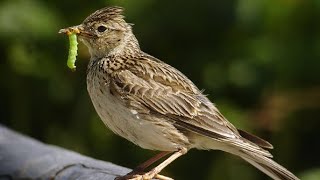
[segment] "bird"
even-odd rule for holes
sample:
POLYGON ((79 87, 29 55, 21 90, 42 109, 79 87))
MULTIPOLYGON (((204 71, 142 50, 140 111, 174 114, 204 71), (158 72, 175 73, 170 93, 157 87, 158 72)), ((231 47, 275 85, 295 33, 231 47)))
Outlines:
POLYGON ((272 155, 268 150, 274 147, 265 140, 243 130, 238 129, 225 118, 217 108, 199 88, 180 71, 166 63, 142 51, 136 37, 133 33, 133 25, 125 21, 124 8, 116 6, 109 6, 98 10, 89 15, 81 24, 61 29, 60 32, 76 32, 79 40, 83 42, 87 47, 91 56, 87 69, 87 90, 97 114, 108 128, 118 135, 145 149, 160 151, 160 153, 136 167, 133 171, 116 179, 146 180, 155 178, 165 180, 173 179, 162 175, 159 173, 169 164, 192 149, 207 150, 220 150, 240 157, 273 179, 278 180, 298 180, 299 178, 282 166, 272 160, 272 155), (145 170, 165 156, 166 159, 150 170, 145 170))

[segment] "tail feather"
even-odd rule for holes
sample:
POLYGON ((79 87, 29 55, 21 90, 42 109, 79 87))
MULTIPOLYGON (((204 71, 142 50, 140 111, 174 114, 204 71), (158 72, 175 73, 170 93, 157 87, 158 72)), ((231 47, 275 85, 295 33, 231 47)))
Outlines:
POLYGON ((299 178, 297 177, 285 168, 277 163, 271 159, 260 154, 255 153, 250 151, 244 150, 240 150, 242 151, 238 151, 237 155, 239 156, 245 160, 249 163, 257 168, 275 180, 299 180, 299 178))
POLYGON ((259 146, 263 148, 269 149, 273 149, 273 145, 267 141, 261 138, 250 133, 240 129, 237 129, 240 135, 244 138, 259 146))

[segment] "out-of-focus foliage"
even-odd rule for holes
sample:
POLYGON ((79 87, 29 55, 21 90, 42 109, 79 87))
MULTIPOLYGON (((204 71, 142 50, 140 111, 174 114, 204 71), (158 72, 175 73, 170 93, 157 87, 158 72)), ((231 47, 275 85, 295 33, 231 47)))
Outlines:
POLYGON ((307 171, 306 171, 302 174, 301 179, 306 180, 314 180, 319 179, 320 175, 320 169, 312 169, 307 171))
MULTIPOLYGON (((179 69, 208 94, 227 118, 238 127, 254 133, 270 141, 276 147, 272 151, 276 160, 306 180, 320 179, 319 171, 320 165, 320 143, 319 139, 320 113, 320 6, 319 0, 226 0, 200 1, 110 0, 87 1, 81 0, 58 1, 54 0, 1 0, 0 5, 0 115, 1 123, 45 142, 65 147, 96 158, 109 161, 132 168, 139 163, 152 156, 155 152, 144 150, 117 136, 105 128, 96 114, 86 91, 85 71, 89 56, 87 49, 81 44, 77 64, 77 71, 73 74, 66 66, 68 42, 66 37, 57 33, 60 28, 79 24, 90 13, 105 6, 118 5, 125 7, 127 20, 134 24, 134 32, 140 41, 142 49, 179 69)), ((264 175, 243 161, 221 152, 191 150, 188 154, 169 166, 163 173, 178 179, 267 179, 264 175)))

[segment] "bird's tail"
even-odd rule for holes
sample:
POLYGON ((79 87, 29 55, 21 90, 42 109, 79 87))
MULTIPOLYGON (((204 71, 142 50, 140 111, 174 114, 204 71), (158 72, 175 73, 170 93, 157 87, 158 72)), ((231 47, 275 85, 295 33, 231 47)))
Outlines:
POLYGON ((239 156, 269 176, 275 180, 299 180, 299 178, 297 177, 285 168, 271 159, 270 157, 267 157, 262 154, 254 152, 247 150, 242 150, 244 149, 233 152, 234 154, 239 156))

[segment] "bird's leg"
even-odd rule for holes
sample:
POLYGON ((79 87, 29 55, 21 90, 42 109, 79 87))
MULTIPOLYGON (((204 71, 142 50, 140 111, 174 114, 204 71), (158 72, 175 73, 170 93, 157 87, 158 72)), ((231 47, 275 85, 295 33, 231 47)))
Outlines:
POLYGON ((169 177, 164 176, 159 174, 157 174, 153 177, 156 179, 163 180, 175 180, 169 177))
MULTIPOLYGON (((165 152, 160 152, 160 153, 156 155, 139 165, 135 168, 129 173, 126 175, 122 177, 117 177, 116 180, 129 179, 139 179, 137 176, 141 176, 140 177, 141 180, 142 178, 142 176, 138 174, 143 174, 143 171, 151 165, 160 159, 169 154, 173 152, 163 151, 165 152), (136 178, 135 175, 137 175, 136 178)), ((155 175, 155 178, 163 180, 172 180, 171 178, 164 176, 160 175, 156 174, 158 175, 155 175)))
POLYGON ((165 151, 164 152, 160 152, 160 153, 154 156, 146 161, 139 165, 135 168, 134 169, 131 173, 134 172, 141 172, 157 161, 167 155, 171 153, 172 152, 165 151))
POLYGON ((157 166, 147 173, 143 174, 142 177, 143 180, 149 180, 155 177, 156 177, 156 175, 168 165, 176 159, 181 156, 187 153, 187 149, 185 148, 183 148, 178 151, 174 153, 168 158, 157 166))

